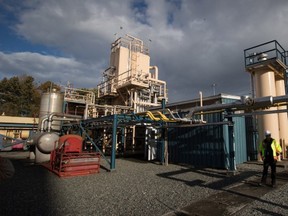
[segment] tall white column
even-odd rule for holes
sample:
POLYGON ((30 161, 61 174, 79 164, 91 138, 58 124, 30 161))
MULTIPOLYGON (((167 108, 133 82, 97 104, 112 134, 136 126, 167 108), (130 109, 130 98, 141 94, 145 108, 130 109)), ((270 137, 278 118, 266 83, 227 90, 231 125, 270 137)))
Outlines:
MULTIPOLYGON (((287 112, 283 112, 278 114, 279 128, 279 133, 280 139, 279 141, 283 149, 283 157, 286 157, 286 147, 288 144, 288 123, 287 112)), ((276 82, 276 92, 277 96, 281 96, 285 95, 285 84, 284 79, 277 79, 276 82)), ((287 109, 287 106, 279 106, 278 109, 279 110, 283 109, 287 109)))
MULTIPOLYGON (((271 96, 275 97, 276 95, 275 73, 272 71, 268 71, 264 69, 260 70, 255 71, 255 79, 256 97, 260 97, 271 96)), ((278 114, 276 113, 274 114, 270 114, 260 115, 257 117, 258 121, 258 123, 259 141, 264 138, 264 131, 267 130, 271 131, 272 137, 278 141, 279 141, 279 129, 278 114)), ((277 107, 272 107, 264 110, 271 110, 269 111, 277 110, 277 107)))

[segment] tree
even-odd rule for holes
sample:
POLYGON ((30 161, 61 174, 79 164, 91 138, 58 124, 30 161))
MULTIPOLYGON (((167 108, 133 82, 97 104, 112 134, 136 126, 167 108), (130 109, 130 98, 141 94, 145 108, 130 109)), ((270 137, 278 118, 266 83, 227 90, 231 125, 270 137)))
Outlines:
POLYGON ((52 90, 52 89, 56 89, 58 91, 62 90, 60 89, 62 88, 58 85, 50 81, 47 81, 45 82, 39 85, 41 86, 38 87, 38 91, 39 90, 42 92, 48 92, 52 90))
MULTIPOLYGON (((47 81, 38 85, 34 83, 34 78, 31 76, 23 75, 18 77, 16 76, 12 77, 9 79, 5 77, 5 78, 0 81, 0 115, 5 112, 5 115, 16 116, 39 117, 41 97, 41 93, 52 91, 52 89, 56 89, 56 91, 60 92, 62 87, 50 81, 47 81)), ((97 98, 97 88, 89 89, 83 88, 82 90, 94 92, 97 98)))
POLYGON ((6 114, 4 115, 17 115, 18 113, 18 98, 21 93, 19 85, 19 81, 18 77, 13 77, 10 79, 5 78, 1 81, 0 86, 1 86, 0 99, 0 104, 1 102, 0 110, 1 114, 4 113, 6 114))
POLYGON ((20 78, 21 92, 21 106, 20 104, 21 109, 19 114, 22 116, 37 116, 39 115, 40 101, 41 95, 38 90, 37 92, 37 87, 34 83, 34 78, 30 76, 25 76, 20 78))
POLYGON ((9 79, 5 78, 0 82, 0 114, 5 113, 5 115, 18 116, 30 116, 30 117, 39 115, 40 99, 40 95, 34 83, 34 77, 24 75, 20 77, 13 77, 9 79))

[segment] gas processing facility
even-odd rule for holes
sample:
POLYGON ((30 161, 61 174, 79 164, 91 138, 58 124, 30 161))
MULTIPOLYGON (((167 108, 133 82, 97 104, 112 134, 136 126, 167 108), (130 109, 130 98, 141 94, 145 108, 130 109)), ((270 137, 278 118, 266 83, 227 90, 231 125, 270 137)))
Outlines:
MULTIPOLYGON (((245 66, 246 71, 251 75, 252 91, 252 96, 238 96, 222 94, 204 97, 199 93, 199 98, 187 101, 174 103, 168 103, 167 87, 165 81, 159 80, 158 67, 150 64, 149 50, 143 41, 127 34, 113 42, 111 46, 110 65, 103 73, 103 80, 98 86, 98 96, 92 92, 73 88, 68 85, 62 93, 52 89, 42 95, 38 127, 25 142, 30 146, 30 158, 42 164, 59 176, 82 175, 99 172, 100 160, 106 164, 108 170, 117 170, 116 157, 136 156, 142 159, 158 161, 163 164, 174 163, 187 164, 199 167, 208 167, 224 169, 232 172, 237 170, 237 164, 252 160, 258 160, 258 143, 264 136, 264 130, 270 130, 274 138, 279 141, 284 151, 282 157, 286 158, 286 151, 288 143, 287 94, 287 67, 286 63, 287 53, 277 41, 272 41, 249 48, 244 50, 245 66)), ((12 144, 4 141, 8 136, 2 135, 2 148, 12 144)), ((18 139, 12 139, 15 144, 18 139)))

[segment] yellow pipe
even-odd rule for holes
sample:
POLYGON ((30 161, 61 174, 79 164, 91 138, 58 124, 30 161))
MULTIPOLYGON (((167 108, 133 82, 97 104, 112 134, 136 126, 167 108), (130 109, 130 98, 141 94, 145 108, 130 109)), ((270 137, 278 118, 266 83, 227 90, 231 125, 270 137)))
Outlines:
POLYGON ((156 111, 156 113, 153 113, 155 117, 156 115, 158 118, 158 115, 160 119, 166 122, 177 122, 175 120, 167 118, 166 116, 159 111, 156 111))
POLYGON ((137 114, 135 115, 148 117, 152 120, 155 121, 159 121, 161 120, 167 122, 176 122, 175 120, 167 118, 166 116, 159 111, 151 112, 152 111, 148 111, 140 113, 135 113, 137 114))
POLYGON ((158 121, 160 120, 160 118, 156 118, 150 111, 146 111, 148 112, 136 113, 136 115, 141 116, 149 117, 151 120, 158 121))

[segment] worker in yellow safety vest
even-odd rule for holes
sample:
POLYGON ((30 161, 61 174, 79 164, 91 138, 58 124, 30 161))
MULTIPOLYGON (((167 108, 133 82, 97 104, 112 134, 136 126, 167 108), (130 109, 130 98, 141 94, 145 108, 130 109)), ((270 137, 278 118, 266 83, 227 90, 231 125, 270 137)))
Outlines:
POLYGON ((277 141, 271 137, 271 132, 267 130, 265 132, 265 139, 260 143, 259 148, 259 152, 263 161, 263 171, 262 175, 261 184, 259 185, 266 184, 267 174, 268 176, 268 171, 269 165, 271 168, 271 180, 272 187, 275 187, 276 181, 276 165, 278 157, 282 151, 281 147, 277 141))

